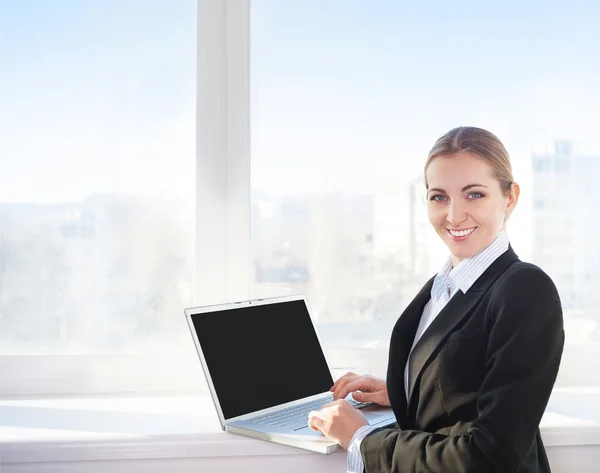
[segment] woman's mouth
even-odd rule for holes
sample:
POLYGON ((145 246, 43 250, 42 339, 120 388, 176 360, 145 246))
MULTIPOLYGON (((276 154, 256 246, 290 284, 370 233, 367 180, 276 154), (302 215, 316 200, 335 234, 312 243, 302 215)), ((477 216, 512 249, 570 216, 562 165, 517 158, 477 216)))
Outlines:
POLYGON ((454 241, 463 241, 467 239, 469 235, 473 233, 477 227, 473 227, 471 228, 456 230, 447 229, 447 230, 454 241))

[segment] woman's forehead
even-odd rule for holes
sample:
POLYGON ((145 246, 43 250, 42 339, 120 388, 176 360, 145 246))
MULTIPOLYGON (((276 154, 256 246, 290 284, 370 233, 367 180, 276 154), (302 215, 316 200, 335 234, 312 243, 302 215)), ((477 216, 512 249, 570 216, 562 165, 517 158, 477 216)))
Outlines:
POLYGON ((449 157, 442 156, 434 159, 429 166, 427 170, 427 181, 430 187, 439 187, 448 186, 461 188, 465 185, 477 183, 489 185, 490 181, 494 181, 493 170, 486 161, 470 154, 462 154, 449 157))

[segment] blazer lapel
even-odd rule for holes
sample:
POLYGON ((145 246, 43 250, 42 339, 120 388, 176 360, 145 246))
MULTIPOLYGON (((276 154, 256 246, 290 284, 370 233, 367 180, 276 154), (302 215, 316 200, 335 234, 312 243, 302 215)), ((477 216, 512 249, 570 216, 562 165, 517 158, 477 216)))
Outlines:
POLYGON ((404 384, 404 371, 423 309, 430 298, 431 290, 434 280, 434 276, 426 283, 414 299, 406 308, 396 323, 391 336, 388 367, 387 384, 389 399, 393 400, 392 404, 397 421, 402 429, 406 424, 407 416, 407 402, 404 384))
MULTIPOLYGON (((423 370, 432 356, 446 337, 468 316, 493 283, 513 261, 519 259, 509 245, 509 249, 493 262, 466 293, 459 290, 446 305, 427 329, 419 340, 410 354, 409 365, 409 393, 408 408, 415 401, 415 386, 423 370)), ((409 344, 409 351, 414 339, 414 335, 409 344)))

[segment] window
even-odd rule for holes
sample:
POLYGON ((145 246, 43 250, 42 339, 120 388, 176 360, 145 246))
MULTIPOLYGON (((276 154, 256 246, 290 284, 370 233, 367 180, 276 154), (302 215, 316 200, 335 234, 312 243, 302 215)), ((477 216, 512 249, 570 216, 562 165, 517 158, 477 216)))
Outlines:
POLYGON ((600 283, 596 236, 600 232, 592 200, 582 190, 600 180, 600 152, 594 126, 600 119, 600 95, 597 88, 600 60, 596 52, 600 37, 595 20, 600 13, 598 5, 588 3, 581 9, 571 3, 467 2, 404 3, 398 2, 282 2, 254 0, 252 4, 252 243, 254 274, 251 291, 254 297, 305 292, 335 368, 385 373, 387 345, 393 323, 427 278, 436 273, 448 254, 429 226, 422 201, 422 168, 427 153, 437 137, 455 126, 468 124, 487 128, 499 135, 511 154, 515 176, 522 185, 521 202, 507 229, 519 257, 544 267, 558 285, 564 303, 567 345, 558 385, 600 384, 600 375, 593 376, 600 339, 597 287, 600 283), (564 32, 565 21, 578 27, 564 32))
POLYGON ((548 165, 550 164, 548 160, 544 159, 537 158, 537 159, 534 158, 533 162, 534 172, 539 173, 547 172, 548 171, 550 166, 548 165))
MULTIPOLYGON (((194 202, 196 63, 196 0, 138 2, 134 0, 91 2, 61 0, 52 2, 1 2, 0 9, 0 158, 4 170, 0 176, 0 355, 88 355, 106 354, 177 353, 181 337, 188 337, 182 309, 194 303, 194 202)), ((96 379, 90 365, 86 377, 96 379)), ((120 369, 113 357, 110 367, 120 369)))
MULTIPOLYGON (((188 360, 201 378, 181 311, 185 306, 301 292, 306 293, 334 368, 384 373, 391 326, 426 278, 438 270, 447 253, 427 222, 422 199, 422 166, 426 152, 438 135, 458 124, 475 124, 494 130, 510 149, 516 176, 523 186, 520 206, 509 227, 512 242, 522 258, 537 263, 551 274, 563 294, 568 344, 558 385, 598 384, 592 364, 599 346, 598 313, 599 252, 590 243, 598 233, 592 199, 581 198, 600 178, 600 150, 593 136, 600 112, 595 47, 600 38, 592 20, 599 13, 596 5, 503 3, 402 6, 393 2, 281 2, 254 0, 251 17, 252 65, 249 61, 248 3, 207 0, 102 2, 98 4, 59 0, 49 3, 3 2, 0 9, 0 159, 4 166, 0 184, 0 364, 49 393, 81 384, 87 392, 182 386, 167 380, 174 363, 163 363, 166 354, 188 360), (248 121, 252 116, 252 167, 250 176, 248 121), (578 25, 576 32, 562 33, 564 21, 578 25), (97 355, 109 360, 99 368, 92 362, 97 355), (116 383, 107 388, 106 376, 112 376, 116 383), (58 370, 39 368, 47 362, 58 370)), ((23 386, 6 383, 17 395, 23 386)))

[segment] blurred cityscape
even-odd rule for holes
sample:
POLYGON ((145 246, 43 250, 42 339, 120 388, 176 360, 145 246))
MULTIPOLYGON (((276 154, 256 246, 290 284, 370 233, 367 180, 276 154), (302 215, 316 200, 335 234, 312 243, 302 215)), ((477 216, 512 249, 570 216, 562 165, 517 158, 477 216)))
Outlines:
POLYGON ((193 235, 188 223, 191 216, 179 202, 110 195, 91 196, 81 203, 66 205, 0 204, 0 348, 1 352, 103 351, 130 349, 151 334, 158 333, 168 337, 174 313, 180 315, 185 304, 190 305, 192 298, 193 268, 193 235))
MULTIPOLYGON (((0 204, 0 351, 9 352, 123 350, 132 348, 132 340, 142 344, 150 337, 168 338, 182 309, 193 304, 193 209, 187 201, 96 194, 75 205, 0 204)), ((424 185, 420 175, 407 185, 367 195, 332 193, 283 196, 255 190, 252 196, 252 248, 255 274, 250 297, 305 294, 333 366, 339 369, 366 369, 381 375, 386 368, 388 339, 395 321, 426 280, 438 271, 448 252, 428 223, 423 199, 424 185)), ((579 156, 569 141, 556 141, 546 152, 532 154, 532 261, 549 273, 559 288, 564 307, 568 346, 560 381, 566 384, 585 378, 600 354, 600 290, 600 247, 592 243, 600 231, 593 195, 594 184, 600 179, 600 157, 579 156)))
MULTIPOLYGON (((406 186, 373 195, 351 195, 339 193, 285 197, 257 194, 253 196, 253 250, 256 270, 257 296, 276 295, 278 290, 306 294, 324 342, 334 355, 334 364, 357 370, 368 369, 382 375, 385 370, 389 337, 395 321, 425 282, 438 271, 449 253, 428 222, 423 201, 424 184, 421 176, 406 186)), ((569 141, 556 141, 542 154, 531 155, 532 177, 532 260, 552 277, 559 290, 563 304, 568 347, 565 353, 560 381, 564 384, 571 384, 584 378, 583 373, 594 368, 600 349, 600 247, 592 243, 600 231, 593 190, 600 177, 600 158, 577 155, 569 141)), ((509 226, 509 234, 520 231, 509 226)), ((600 383, 600 375, 592 382, 600 383)))

